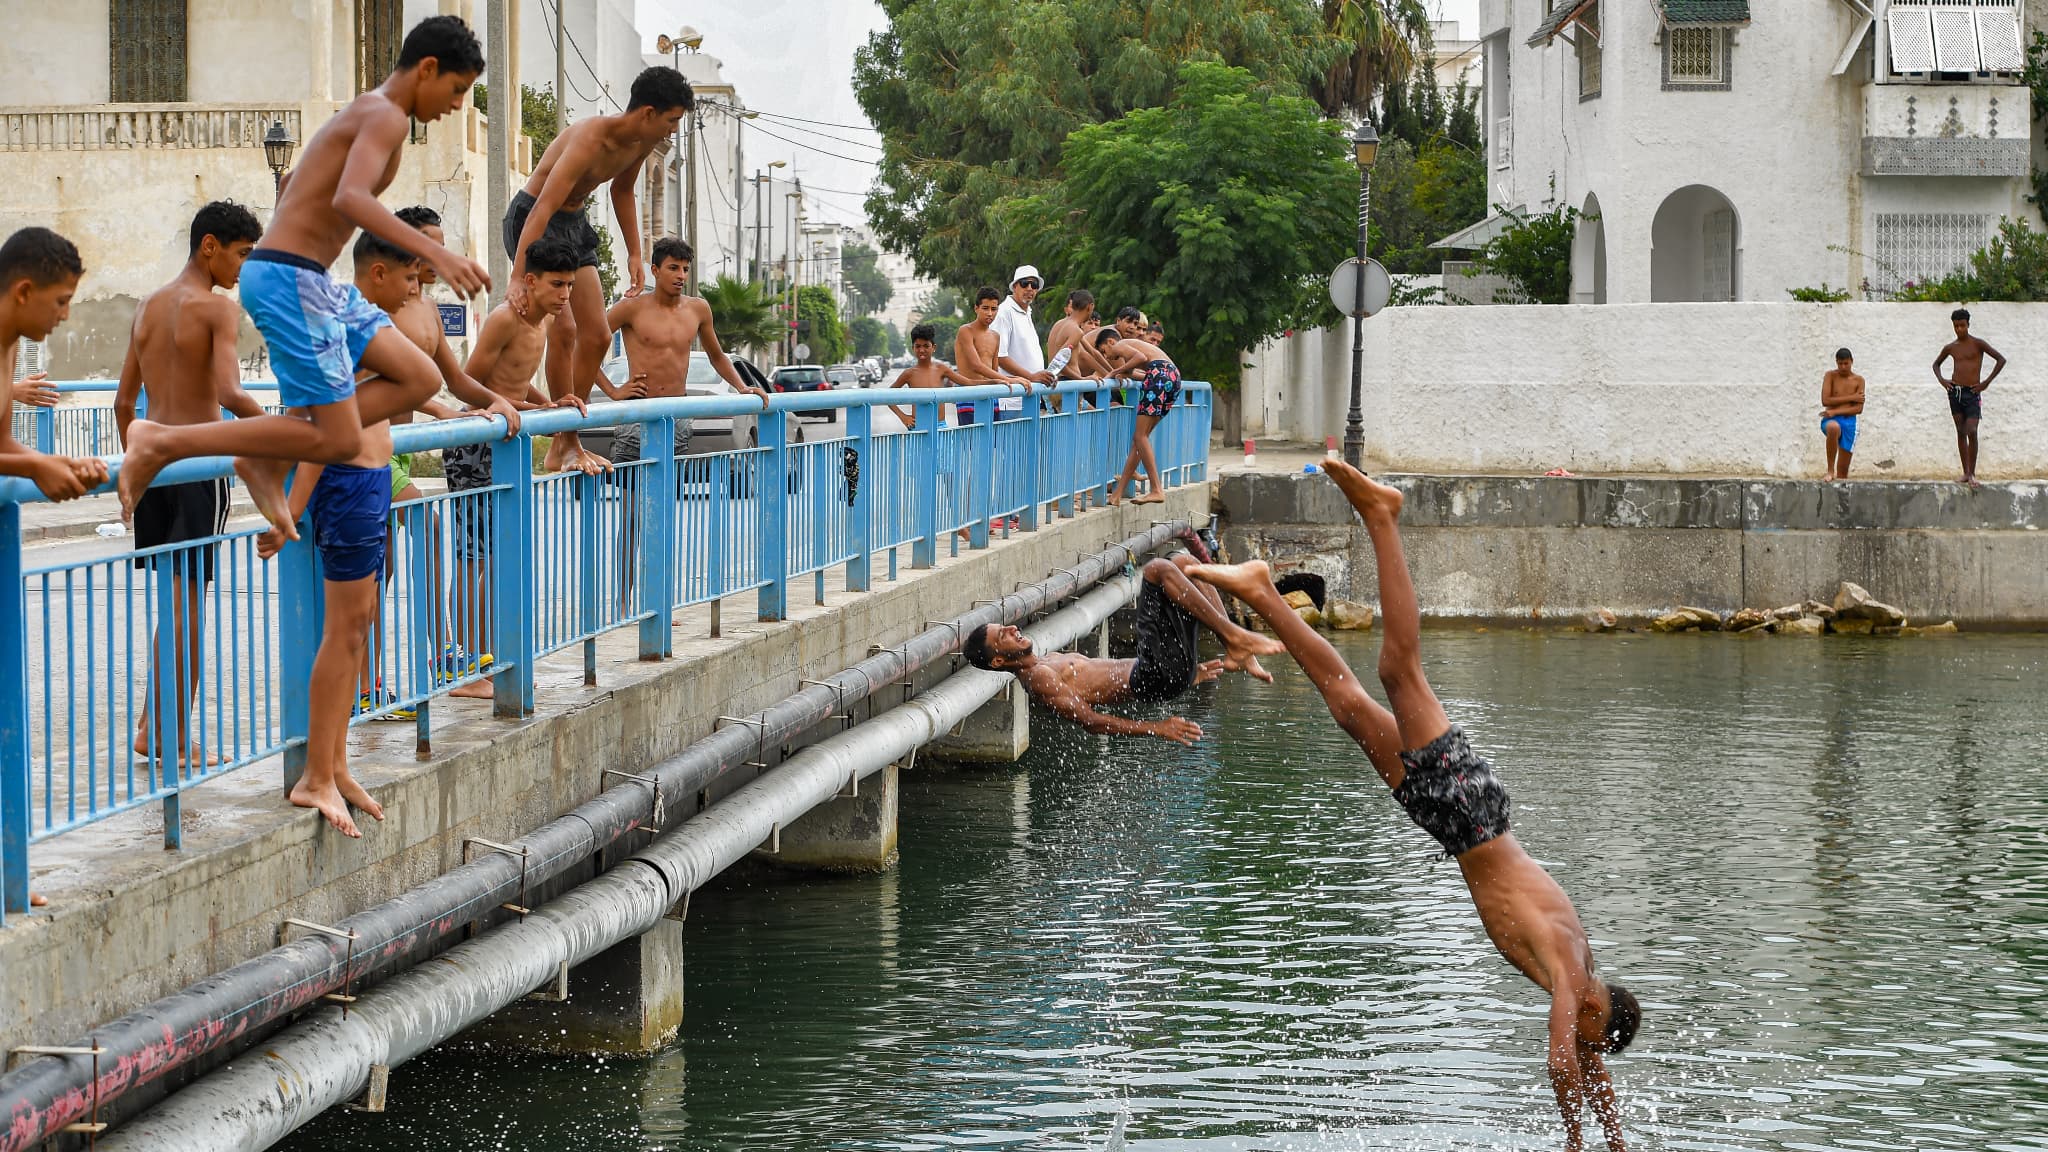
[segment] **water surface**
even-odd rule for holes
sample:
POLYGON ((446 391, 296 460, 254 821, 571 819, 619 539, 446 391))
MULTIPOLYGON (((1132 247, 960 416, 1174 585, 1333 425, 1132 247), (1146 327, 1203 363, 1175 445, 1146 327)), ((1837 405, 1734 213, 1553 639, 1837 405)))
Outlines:
MULTIPOLYGON (((546 1059, 451 1046, 394 1072, 390 1113, 327 1115, 289 1148, 666 1149, 1074 1149, 1099 1147, 1120 1110, 1136 1150, 1561 1148, 1543 1065, 1545 999, 1490 949, 1453 866, 1406 820, 1291 662, 1281 659, 1273 688, 1234 678, 1183 703, 1210 736, 1200 749, 1092 737, 1036 715, 1032 753, 1013 768, 904 775, 901 867, 880 877, 821 879, 751 873, 692 900, 686 1022, 679 1044, 651 1060, 546 1059)), ((2048 637, 1822 641, 1435 631, 1424 636, 1431 680, 1513 791, 1515 831, 1573 895, 1607 973, 1638 991, 1647 1017, 1634 1051, 1612 1062, 1636 1149, 2048 1149, 2048 637)), ((1346 638, 1345 653, 1369 673, 1376 642, 1346 638)))

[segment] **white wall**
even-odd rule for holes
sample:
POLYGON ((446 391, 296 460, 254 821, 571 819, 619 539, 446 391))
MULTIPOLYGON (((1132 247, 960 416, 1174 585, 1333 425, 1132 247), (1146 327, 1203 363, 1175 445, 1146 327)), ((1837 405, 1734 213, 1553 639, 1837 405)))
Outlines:
MULTIPOLYGON (((1388 310, 1367 322, 1364 399, 1368 454, 1381 469, 1428 472, 1535 473, 1562 466, 1576 472, 1819 477, 1825 450, 1818 428, 1820 381, 1837 347, 1850 346, 1869 385, 1853 473, 1864 478, 1952 478, 1957 472, 1953 422, 1928 366, 1952 335, 1947 304, 1855 303, 1829 305, 1743 303, 1576 306, 1417 307, 1388 310)), ((1971 306, 1974 330, 2013 362, 1985 397, 1981 468, 1987 479, 2048 477, 2048 333, 2042 305, 1985 303, 1971 306)), ((1247 436, 1312 443, 1341 433, 1348 404, 1350 335, 1347 329, 1299 334, 1258 349, 1245 376, 1244 421, 1247 436)))

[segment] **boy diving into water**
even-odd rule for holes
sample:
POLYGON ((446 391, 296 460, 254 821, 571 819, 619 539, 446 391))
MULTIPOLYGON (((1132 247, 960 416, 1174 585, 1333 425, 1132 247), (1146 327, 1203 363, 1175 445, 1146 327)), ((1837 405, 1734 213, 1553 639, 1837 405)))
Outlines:
POLYGON ((1581 1113, 1590 1106, 1614 1152, 1624 1149, 1619 1106, 1601 1054, 1622 1052, 1634 1038, 1641 1012, 1631 993, 1596 976, 1588 939, 1572 903, 1554 879, 1525 852, 1509 830, 1509 796, 1489 763, 1472 750, 1461 728, 1451 723, 1426 680, 1419 659, 1419 610, 1396 524, 1403 496, 1339 461, 1324 465, 1364 521, 1377 555, 1384 633, 1377 671, 1392 711, 1375 702, 1332 646, 1285 603, 1261 560, 1234 566, 1195 566, 1187 574, 1235 596, 1263 616, 1323 695, 1335 720, 1358 743, 1409 816, 1457 860, 1486 932, 1503 957, 1551 996, 1547 1067, 1571 1152, 1582 1149, 1581 1113))

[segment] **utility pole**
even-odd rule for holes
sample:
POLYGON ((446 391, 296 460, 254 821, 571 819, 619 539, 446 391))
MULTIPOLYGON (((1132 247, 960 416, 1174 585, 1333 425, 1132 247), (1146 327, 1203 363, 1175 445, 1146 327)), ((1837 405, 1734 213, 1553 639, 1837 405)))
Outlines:
MULTIPOLYGON (((491 221, 502 221, 510 198, 512 131, 519 94, 510 87, 511 34, 506 0, 487 0, 487 82, 495 105, 487 110, 487 210, 491 221)), ((509 282, 510 258, 499 243, 487 243, 487 264, 492 283, 491 305, 502 301, 509 282)))
POLYGON ((689 127, 688 153, 684 160, 687 167, 686 185, 687 217, 685 238, 693 254, 688 279, 688 293, 693 295, 697 294, 698 270, 703 261, 698 251, 697 166, 695 162, 699 147, 700 115, 693 109, 687 114, 689 127))
POLYGON ((554 45, 555 51, 554 96, 556 104, 556 135, 567 129, 569 120, 567 103, 566 64, 565 50, 566 44, 564 11, 568 0, 554 0, 554 45))
POLYGON ((734 182, 734 245, 733 252, 736 263, 743 263, 745 256, 743 215, 744 197, 743 159, 743 130, 745 118, 753 113, 739 113, 736 108, 733 118, 735 139, 733 176, 734 182))
POLYGON ((758 172, 754 178, 756 210, 755 241, 753 259, 748 278, 750 282, 767 280, 762 262, 763 256, 763 204, 764 194, 762 189, 764 174, 758 172))

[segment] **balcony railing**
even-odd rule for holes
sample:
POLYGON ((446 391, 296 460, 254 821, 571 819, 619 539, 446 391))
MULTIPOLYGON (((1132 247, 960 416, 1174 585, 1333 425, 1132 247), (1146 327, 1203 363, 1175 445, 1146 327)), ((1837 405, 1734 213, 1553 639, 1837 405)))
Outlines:
POLYGON ((2030 169, 2030 100, 2027 87, 2015 84, 1895 83, 1866 85, 1863 92, 1862 173, 1877 176, 1986 176, 2025 177, 2030 169))
POLYGON ((0 152, 103 150, 147 148, 181 149, 260 148, 266 130, 279 119, 296 139, 303 140, 300 109, 256 105, 122 104, 85 107, 19 107, 0 109, 0 152))

